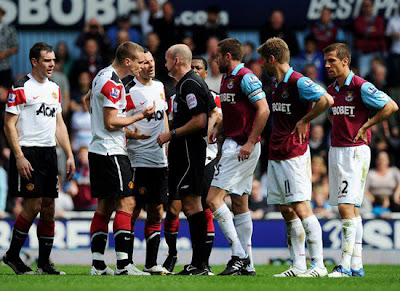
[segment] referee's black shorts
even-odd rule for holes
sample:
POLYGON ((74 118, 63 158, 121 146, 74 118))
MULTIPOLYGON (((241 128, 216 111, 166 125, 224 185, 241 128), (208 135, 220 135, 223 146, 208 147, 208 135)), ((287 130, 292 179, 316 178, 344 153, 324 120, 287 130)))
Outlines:
POLYGON ((11 153, 9 164, 9 191, 10 195, 15 197, 34 198, 46 197, 51 198, 57 198, 59 189, 57 156, 55 147, 20 147, 25 157, 30 163, 34 170, 31 173, 32 177, 29 181, 20 176, 17 169, 15 155, 11 153))
POLYGON ((198 196, 202 196, 202 187, 204 174, 206 151, 206 141, 201 137, 192 137, 188 138, 176 139, 170 142, 168 151, 169 173, 169 178, 168 182, 169 186, 169 194, 172 198, 177 195, 181 197, 188 194, 193 194, 198 196))
POLYGON ((133 196, 133 192, 134 184, 132 180, 133 178, 133 171, 128 157, 124 155, 101 155, 89 152, 90 181, 91 185, 91 192, 92 198, 107 199, 133 196))

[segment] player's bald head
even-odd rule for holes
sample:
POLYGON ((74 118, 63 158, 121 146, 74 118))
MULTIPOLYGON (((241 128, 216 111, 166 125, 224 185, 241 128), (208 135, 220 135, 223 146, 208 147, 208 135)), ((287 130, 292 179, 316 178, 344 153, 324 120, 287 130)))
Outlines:
POLYGON ((190 49, 187 45, 183 44, 172 45, 168 50, 169 54, 172 59, 179 58, 180 61, 186 64, 191 65, 192 57, 192 53, 190 49))

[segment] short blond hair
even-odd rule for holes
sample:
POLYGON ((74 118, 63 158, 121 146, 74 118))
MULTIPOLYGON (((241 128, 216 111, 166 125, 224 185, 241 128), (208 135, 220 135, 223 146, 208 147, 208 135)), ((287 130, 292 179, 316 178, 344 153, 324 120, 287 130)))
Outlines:
POLYGON ((123 64, 124 60, 128 58, 132 60, 136 60, 137 56, 137 52, 144 52, 144 48, 141 46, 133 42, 127 41, 129 42, 125 42, 118 46, 115 56, 115 58, 118 64, 123 64))
POLYGON ((274 37, 269 39, 257 49, 257 52, 262 56, 266 58, 270 56, 274 56, 278 63, 282 64, 285 63, 289 63, 290 59, 290 51, 286 42, 282 39, 277 37, 274 37))

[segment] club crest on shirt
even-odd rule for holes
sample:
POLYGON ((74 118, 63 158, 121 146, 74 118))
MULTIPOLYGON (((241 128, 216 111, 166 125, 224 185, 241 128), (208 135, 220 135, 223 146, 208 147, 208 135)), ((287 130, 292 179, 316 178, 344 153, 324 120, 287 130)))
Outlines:
POLYGON ((131 181, 128 183, 128 187, 129 189, 133 189, 134 187, 134 183, 135 182, 131 181))
POLYGON ((54 91, 52 94, 52 97, 55 99, 57 99, 57 95, 54 91))
POLYGON ((346 97, 345 95, 345 99, 348 103, 349 102, 353 101, 354 97, 353 93, 352 91, 348 91, 346 97))
POLYGON ((163 100, 164 102, 165 98, 163 93, 160 93, 160 97, 162 101, 163 100))
POLYGON ((116 99, 119 98, 120 90, 117 88, 113 87, 110 93, 110 96, 116 99))
POLYGON ((289 97, 289 93, 287 88, 285 88, 282 93, 282 98, 287 99, 289 97))
POLYGON ((234 85, 234 80, 231 80, 227 85, 227 87, 228 89, 232 89, 234 85))
POLYGON ((8 102, 10 103, 14 103, 16 99, 17 96, 15 95, 17 94, 9 93, 8 98, 8 102))

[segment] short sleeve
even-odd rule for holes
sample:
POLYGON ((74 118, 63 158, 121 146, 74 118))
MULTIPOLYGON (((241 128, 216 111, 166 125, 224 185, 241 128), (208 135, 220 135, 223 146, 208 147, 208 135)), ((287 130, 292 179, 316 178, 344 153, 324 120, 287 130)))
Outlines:
POLYGON ((310 102, 317 102, 320 98, 322 96, 327 92, 324 88, 317 84, 309 78, 307 77, 303 77, 299 79, 298 78, 297 85, 298 89, 300 98, 303 100, 310 102))
POLYGON ((173 112, 174 112, 173 108, 174 106, 174 102, 176 95, 174 94, 175 95, 171 96, 168 102, 168 109, 167 113, 168 117, 168 120, 173 120, 173 112))
POLYGON ((209 93, 209 100, 210 108, 209 106, 210 111, 215 110, 213 109, 217 107, 216 103, 214 99, 214 97, 211 91, 209 93))
POLYGON ((13 113, 11 114, 19 115, 24 107, 26 103, 26 98, 25 93, 23 88, 14 89, 14 87, 12 87, 8 95, 6 108, 6 112, 13 113))
POLYGON ((121 100, 122 96, 124 90, 122 85, 116 85, 114 82, 108 81, 102 86, 101 93, 105 98, 104 99, 103 107, 110 107, 118 109, 118 105, 117 103, 121 100))
POLYGON ((207 103, 209 99, 209 97, 205 95, 205 93, 203 89, 198 83, 194 81, 189 81, 191 82, 186 82, 184 90, 182 90, 182 95, 192 116, 197 115, 203 113, 207 113, 208 109, 206 105, 206 101, 207 103))
POLYGON ((241 82, 241 87, 242 91, 248 98, 251 103, 253 103, 261 99, 266 98, 266 95, 262 88, 262 84, 258 77, 256 76, 252 73, 247 73, 249 74, 244 75, 241 82))
POLYGON ((391 99, 387 94, 382 91, 378 90, 372 83, 368 82, 365 82, 361 87, 361 95, 363 102, 368 108, 372 110, 374 109, 379 110, 383 108, 391 99))
POLYGON ((59 99, 58 97, 58 102, 56 112, 56 114, 61 113, 62 113, 62 99, 61 90, 59 86, 58 91, 59 96, 58 94, 59 99))

